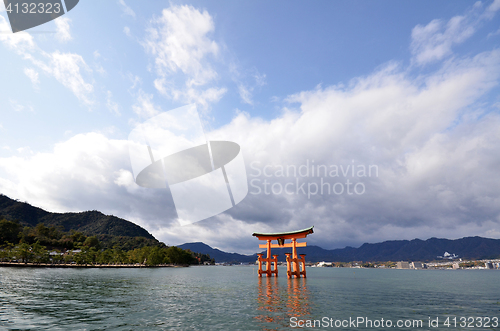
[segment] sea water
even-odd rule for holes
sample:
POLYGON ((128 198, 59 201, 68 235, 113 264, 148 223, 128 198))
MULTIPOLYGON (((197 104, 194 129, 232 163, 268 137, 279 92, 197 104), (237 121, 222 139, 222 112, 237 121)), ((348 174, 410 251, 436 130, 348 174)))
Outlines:
POLYGON ((72 269, 16 268, 0 268, 0 330, 287 330, 291 329, 380 330, 500 330, 500 270, 416 270, 329 268, 307 268, 307 279, 286 279, 286 269, 279 268, 279 278, 257 277, 257 266, 200 266, 184 268, 103 269, 93 268, 72 269))

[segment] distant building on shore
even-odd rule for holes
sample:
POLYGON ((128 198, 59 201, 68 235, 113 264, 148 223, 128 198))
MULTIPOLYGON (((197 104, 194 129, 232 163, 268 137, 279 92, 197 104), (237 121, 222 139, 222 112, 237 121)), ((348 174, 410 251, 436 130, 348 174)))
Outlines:
POLYGON ((410 268, 409 263, 410 262, 404 261, 398 261, 396 265, 396 269, 408 269, 410 268))
POLYGON ((420 262, 412 262, 411 264, 411 268, 414 269, 423 269, 424 267, 424 265, 420 262))

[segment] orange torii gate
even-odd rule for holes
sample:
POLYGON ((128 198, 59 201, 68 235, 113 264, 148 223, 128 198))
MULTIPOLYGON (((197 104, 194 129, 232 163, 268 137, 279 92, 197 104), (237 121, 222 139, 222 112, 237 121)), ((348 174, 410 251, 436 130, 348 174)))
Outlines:
POLYGON ((262 278, 262 274, 266 274, 268 278, 273 275, 278 276, 277 261, 277 255, 273 255, 271 259, 271 248, 283 248, 292 247, 292 253, 285 253, 287 264, 287 275, 289 279, 293 276, 300 278, 301 276, 306 277, 305 260, 305 254, 300 254, 300 258, 297 258, 297 247, 306 247, 307 243, 305 242, 297 243, 296 240, 301 238, 305 238, 308 234, 312 234, 314 225, 312 227, 297 231, 278 233, 253 233, 258 239, 267 241, 267 244, 260 244, 258 248, 267 248, 267 257, 265 258, 261 257, 265 254, 258 254, 258 276, 262 278), (266 270, 261 269, 263 262, 266 262, 266 270), (271 240, 277 240, 278 244, 271 244, 271 240), (287 240, 290 239, 291 243, 285 244, 285 240, 287 240), (300 271, 299 262, 302 264, 302 271, 300 271), (275 265, 273 270, 271 263, 275 265))

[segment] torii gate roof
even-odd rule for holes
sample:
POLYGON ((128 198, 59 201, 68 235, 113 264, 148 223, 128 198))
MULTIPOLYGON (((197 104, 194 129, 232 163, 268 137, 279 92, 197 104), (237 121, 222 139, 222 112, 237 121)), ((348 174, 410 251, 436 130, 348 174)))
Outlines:
POLYGON ((257 237, 260 240, 276 240, 279 238, 288 239, 297 238, 295 239, 304 238, 309 234, 311 234, 315 232, 313 230, 314 226, 310 227, 305 229, 287 232, 275 233, 253 233, 252 235, 257 237))

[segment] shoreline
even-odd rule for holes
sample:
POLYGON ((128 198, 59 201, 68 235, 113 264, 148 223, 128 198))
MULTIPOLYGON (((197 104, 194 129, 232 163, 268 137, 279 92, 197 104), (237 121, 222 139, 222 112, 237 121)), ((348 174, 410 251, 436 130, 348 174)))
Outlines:
POLYGON ((189 265, 178 265, 168 264, 156 265, 152 266, 140 264, 56 264, 38 263, 34 263, 4 262, 0 262, 0 267, 20 267, 22 268, 26 267, 43 268, 162 268, 169 267, 167 268, 189 267, 189 265))

